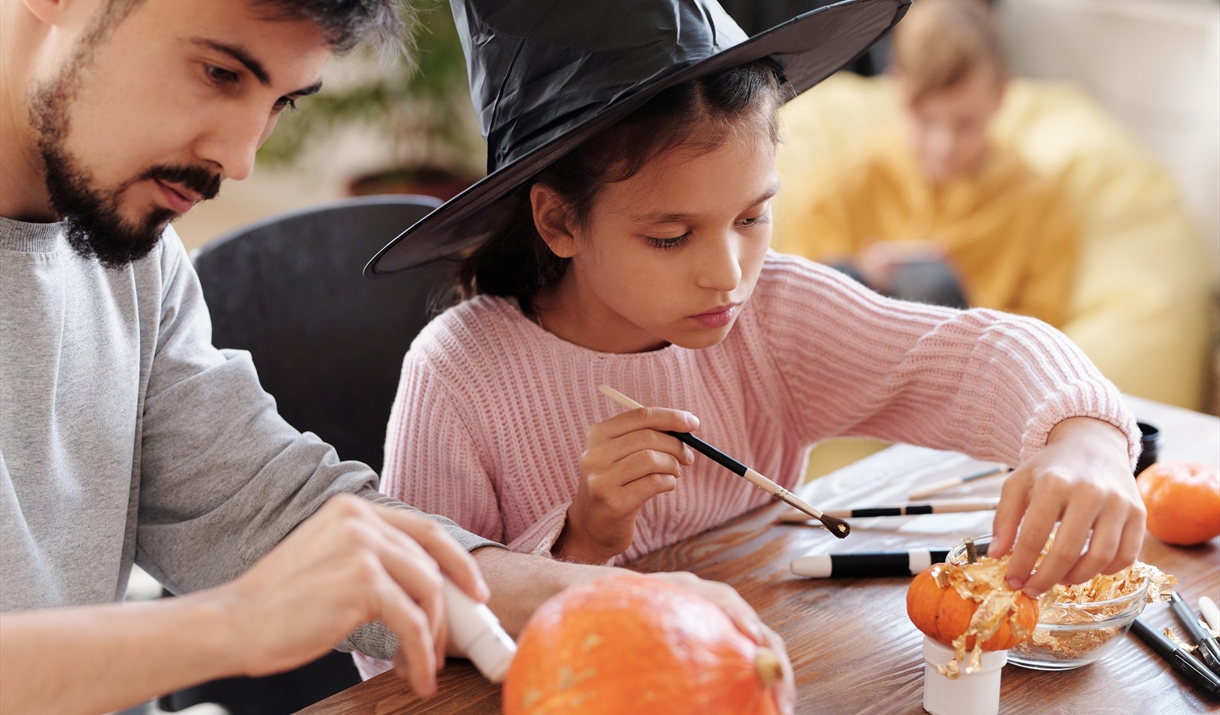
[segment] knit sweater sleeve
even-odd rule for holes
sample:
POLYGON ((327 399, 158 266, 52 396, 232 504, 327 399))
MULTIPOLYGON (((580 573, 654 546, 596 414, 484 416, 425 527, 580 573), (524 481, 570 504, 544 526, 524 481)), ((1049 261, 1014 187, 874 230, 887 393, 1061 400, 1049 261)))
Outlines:
POLYGON ((793 256, 770 255, 751 306, 759 311, 762 338, 787 391, 787 425, 804 441, 839 435, 857 435, 963 452, 978 458, 1016 465, 1042 449, 1053 426, 1070 417, 1085 416, 1108 422, 1127 434, 1132 466, 1139 451, 1139 433, 1117 390, 1065 336, 1039 320, 988 310, 959 311, 885 299, 832 270, 793 256))
POLYGON ((380 488, 383 493, 427 512, 447 517, 466 530, 488 539, 503 542, 503 524, 494 487, 481 457, 482 452, 473 435, 478 433, 463 411, 464 404, 433 361, 417 343, 406 356, 387 431, 383 473, 380 488))

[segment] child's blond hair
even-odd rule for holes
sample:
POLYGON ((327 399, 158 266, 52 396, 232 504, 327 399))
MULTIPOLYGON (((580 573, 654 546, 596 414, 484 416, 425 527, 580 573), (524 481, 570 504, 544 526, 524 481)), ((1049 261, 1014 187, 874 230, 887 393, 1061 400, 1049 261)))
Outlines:
POLYGON ((997 79, 1002 80, 1007 74, 999 31, 994 14, 984 0, 917 0, 894 30, 890 68, 902 79, 910 101, 917 102, 936 92, 954 86, 977 67, 990 66, 997 72, 997 79))

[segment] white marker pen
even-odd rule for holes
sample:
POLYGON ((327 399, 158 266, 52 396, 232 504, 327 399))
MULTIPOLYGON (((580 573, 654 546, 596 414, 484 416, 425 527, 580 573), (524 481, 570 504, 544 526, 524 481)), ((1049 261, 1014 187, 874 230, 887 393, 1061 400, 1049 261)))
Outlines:
POLYGON ((516 644, 504 630, 496 617, 485 604, 476 603, 445 576, 444 581, 449 632, 449 637, 460 652, 464 653, 487 679, 494 683, 502 682, 516 653, 516 644))

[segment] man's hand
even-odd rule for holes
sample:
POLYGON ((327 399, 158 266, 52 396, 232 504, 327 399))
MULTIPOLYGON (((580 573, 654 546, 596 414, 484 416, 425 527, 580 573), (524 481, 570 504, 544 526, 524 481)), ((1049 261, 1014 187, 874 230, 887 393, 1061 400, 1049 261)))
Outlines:
POLYGON ((436 690, 435 672, 443 665, 447 632, 441 572, 473 598, 483 603, 490 595, 473 558, 430 519, 414 513, 378 506, 351 495, 336 495, 237 580, 215 590, 226 606, 246 654, 245 672, 252 676, 284 671, 320 657, 365 622, 380 619, 400 637, 401 647, 394 660, 396 669, 420 697, 430 697, 436 690))
POLYGON ((719 606, 729 617, 739 631, 759 645, 768 647, 776 653, 782 663, 783 679, 775 689, 776 704, 784 715, 791 715, 794 709, 795 691, 793 670, 782 638, 762 622, 755 610, 730 585, 702 579, 690 573, 674 572, 645 574, 650 577, 669 582, 689 590, 719 606))
POLYGON ((1081 583, 1100 573, 1111 574, 1133 563, 1143 543, 1146 512, 1130 469, 1126 436, 1111 424, 1079 416, 1059 423, 1049 434, 1047 445, 1006 479, 994 521, 990 556, 1001 556, 1013 550, 1007 573, 1009 585, 1036 597, 1058 583, 1081 583), (1060 522, 1052 548, 1039 565, 1036 574, 1029 576, 1056 523, 1060 522))

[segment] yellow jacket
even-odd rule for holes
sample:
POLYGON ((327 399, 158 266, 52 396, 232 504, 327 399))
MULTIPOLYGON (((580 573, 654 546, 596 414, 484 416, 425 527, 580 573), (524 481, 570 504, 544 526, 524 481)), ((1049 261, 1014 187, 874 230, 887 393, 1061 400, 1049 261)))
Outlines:
MULTIPOLYGON (((1064 187, 1080 227, 1080 260, 1062 329, 1123 392, 1198 410, 1211 359, 1208 312, 1211 290, 1202 243, 1181 200, 1175 181, 1123 127, 1079 90, 1068 85, 1012 79, 991 129, 992 142, 1016 154, 1030 169, 1064 187)), ((876 148, 878 137, 898 137, 903 129, 900 106, 890 82, 840 73, 786 104, 781 114, 785 138, 775 159, 783 188, 773 200, 774 242, 778 249, 798 252, 805 239, 809 200, 828 177, 876 148)))
POLYGON ((826 262, 856 257, 873 241, 932 241, 942 248, 962 282, 969 305, 1029 315, 1059 327, 1064 323, 1077 267, 1078 232, 1063 188, 1033 172, 1013 152, 993 145, 980 175, 937 187, 924 179, 906 143, 893 133, 881 141, 861 160, 838 171, 829 171, 796 213, 787 217, 787 230, 777 238, 778 249, 826 262))

